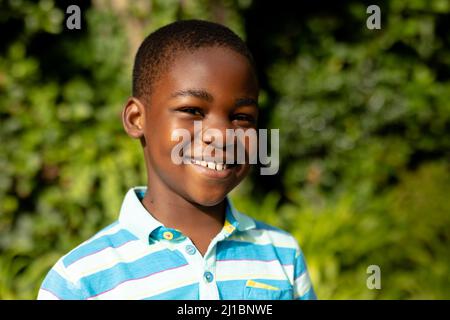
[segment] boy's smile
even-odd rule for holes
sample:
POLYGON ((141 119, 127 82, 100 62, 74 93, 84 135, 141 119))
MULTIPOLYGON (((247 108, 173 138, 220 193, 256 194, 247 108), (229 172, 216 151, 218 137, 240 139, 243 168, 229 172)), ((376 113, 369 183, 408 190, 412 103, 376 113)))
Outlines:
MULTIPOLYGON (((216 129, 226 139, 225 129, 255 129, 258 115, 257 101, 258 95, 258 87, 256 77, 250 64, 245 57, 229 49, 221 47, 207 47, 188 52, 184 51, 179 53, 169 67, 153 85, 151 95, 142 110, 143 115, 133 117, 133 110, 142 108, 143 101, 132 99, 127 104, 129 122, 141 127, 141 131, 132 129, 127 131, 131 136, 142 138, 148 173, 148 185, 155 198, 168 197, 168 202, 177 202, 175 198, 180 197, 193 204, 201 206, 214 206, 222 202, 226 195, 241 182, 248 172, 250 164, 226 164, 226 143, 218 143, 215 138, 203 133, 209 129, 216 129), (189 130, 191 147, 186 153, 181 155, 185 161, 178 165, 171 160, 171 152, 178 142, 171 139, 173 132, 177 129, 189 130), (207 146, 214 149, 212 156, 217 152, 223 152, 223 158, 204 159, 204 150, 207 146), (194 121, 201 121, 202 132, 194 132, 194 121), (200 139, 200 143, 194 144, 194 138, 200 139)), ((127 111, 124 110, 124 123, 127 123, 127 111)))

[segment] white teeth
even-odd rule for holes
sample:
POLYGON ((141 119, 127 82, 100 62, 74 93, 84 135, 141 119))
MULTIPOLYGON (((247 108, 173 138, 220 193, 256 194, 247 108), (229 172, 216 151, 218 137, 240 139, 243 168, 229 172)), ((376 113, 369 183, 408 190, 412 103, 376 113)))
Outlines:
POLYGON ((219 163, 203 161, 198 160, 194 159, 191 159, 191 163, 194 164, 199 165, 212 170, 220 171, 225 170, 227 169, 227 165, 223 163, 219 163))

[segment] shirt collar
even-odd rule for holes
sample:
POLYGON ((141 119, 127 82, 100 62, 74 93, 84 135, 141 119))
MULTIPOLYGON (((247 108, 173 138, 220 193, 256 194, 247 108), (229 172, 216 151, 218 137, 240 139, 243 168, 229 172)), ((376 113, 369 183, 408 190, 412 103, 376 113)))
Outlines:
POLYGON ((153 217, 142 204, 141 201, 145 194, 147 189, 144 185, 138 187, 134 187, 128 190, 123 201, 120 212, 119 221, 125 228, 142 240, 147 241, 151 232, 163 225, 163 224, 153 217))
POLYGON ((225 222, 224 227, 225 227, 229 224, 233 226, 240 231, 245 231, 256 227, 254 220, 238 211, 234 206, 230 198, 226 197, 227 204, 226 207, 226 211, 225 222))
MULTIPOLYGON (((147 186, 138 186, 130 189, 126 194, 120 210, 119 221, 125 228, 144 241, 148 242, 150 234, 156 230, 156 233, 165 228, 163 224, 153 217, 142 204, 141 200, 144 196, 147 190, 147 186)), ((255 223, 253 219, 237 211, 228 197, 226 199, 227 203, 225 221, 222 231, 229 235, 236 230, 243 231, 255 228, 255 223)), ((173 229, 176 234, 177 229, 173 229)))

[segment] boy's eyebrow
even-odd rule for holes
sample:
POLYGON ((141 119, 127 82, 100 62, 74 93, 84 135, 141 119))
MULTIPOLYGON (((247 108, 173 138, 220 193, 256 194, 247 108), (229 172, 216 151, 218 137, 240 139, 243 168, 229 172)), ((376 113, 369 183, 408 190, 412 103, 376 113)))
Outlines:
POLYGON ((245 106, 249 106, 252 105, 256 107, 258 107, 258 103, 256 99, 250 98, 240 98, 235 100, 235 107, 245 106))
MULTIPOLYGON (((173 98, 185 96, 190 96, 198 98, 204 100, 208 102, 212 102, 214 101, 214 97, 209 93, 205 90, 201 89, 188 89, 184 90, 181 90, 174 93, 170 96, 173 98)), ((247 97, 243 97, 245 98, 239 98, 235 100, 235 107, 237 107, 251 105, 258 107, 258 103, 256 99, 247 97)))
POLYGON ((204 100, 208 102, 212 102, 214 99, 212 95, 206 91, 201 89, 188 89, 184 90, 181 90, 176 92, 171 95, 172 98, 183 96, 191 96, 204 100))

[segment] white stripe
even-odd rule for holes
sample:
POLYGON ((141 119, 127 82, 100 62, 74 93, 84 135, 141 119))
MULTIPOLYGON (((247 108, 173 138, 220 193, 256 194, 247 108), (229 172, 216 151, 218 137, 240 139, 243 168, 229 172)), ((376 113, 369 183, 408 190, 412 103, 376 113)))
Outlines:
POLYGON ((144 257, 149 254, 162 250, 165 248, 157 243, 151 246, 145 246, 141 240, 133 240, 117 248, 109 247, 94 254, 84 257, 67 267, 67 272, 77 281, 81 278, 100 271, 108 269, 119 263, 129 263, 144 257))
POLYGON ((53 266, 52 270, 56 272, 64 279, 72 283, 72 285, 76 286, 81 289, 80 284, 77 280, 74 280, 73 275, 67 272, 67 270, 63 262, 63 258, 61 258, 61 259, 57 261, 55 265, 53 266))
POLYGON ((97 239, 103 236, 110 235, 117 233, 121 228, 120 223, 117 223, 116 221, 116 225, 106 230, 100 231, 90 238, 84 242, 83 241, 83 245, 88 244, 97 239))
POLYGON ((95 240, 103 236, 112 235, 116 233, 122 229, 119 223, 118 223, 114 226, 109 228, 109 229, 102 231, 100 231, 90 238, 85 241, 81 243, 66 254, 62 257, 63 259, 67 257, 74 252, 74 251, 91 243, 95 240))
POLYGON ((52 293, 44 289, 40 289, 38 293, 37 301, 38 300, 60 300, 59 298, 52 293))
POLYGON ((53 267, 53 271, 57 272, 61 277, 69 281, 73 281, 72 280, 69 276, 66 271, 66 269, 63 263, 63 258, 59 259, 53 267))
POLYGON ((245 233, 240 233, 234 234, 226 240, 231 240, 247 242, 254 243, 260 245, 266 245, 271 244, 277 247, 297 249, 298 247, 297 241, 292 236, 284 234, 280 232, 268 230, 261 230, 254 229, 246 231, 245 233))
POLYGON ((311 287, 311 283, 308 271, 306 271, 300 276, 299 276, 295 282, 294 291, 294 297, 300 297, 307 293, 308 291, 311 287))
POLYGON ((104 293, 89 299, 90 300, 113 300, 126 299, 133 300, 142 299, 163 293, 170 290, 193 284, 198 282, 198 279, 192 273, 192 267, 188 265, 174 269, 165 271, 140 279, 127 281, 119 285, 110 291, 104 293))
POLYGON ((294 269, 294 265, 281 265, 278 260, 270 261, 250 261, 229 260, 225 261, 217 261, 216 266, 217 281, 236 280, 240 280, 256 278, 260 278, 274 280, 290 280, 290 275, 292 275, 294 269))

